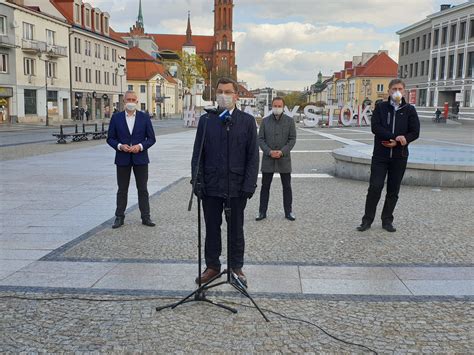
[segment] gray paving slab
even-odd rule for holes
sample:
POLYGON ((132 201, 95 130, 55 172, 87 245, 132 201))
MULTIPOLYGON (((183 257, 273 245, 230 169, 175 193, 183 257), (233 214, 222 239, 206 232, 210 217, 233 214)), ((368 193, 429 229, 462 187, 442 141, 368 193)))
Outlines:
POLYGON ((407 296, 412 294, 410 292, 401 281, 397 280, 351 280, 329 279, 301 279, 302 291, 305 294, 336 294, 359 295, 403 295, 407 296))
MULTIPOLYGON (((53 250, 58 248, 67 242, 63 240, 58 241, 44 240, 6 240, 8 241, 1 240, 0 236, 0 249, 20 249, 43 250, 53 250)), ((37 238, 36 236, 33 237, 37 238)))
POLYGON ((391 267, 392 271, 402 280, 474 280, 474 268, 470 267, 391 267))
POLYGON ((124 275, 141 277, 142 276, 173 276, 177 277, 184 276, 194 275, 194 278, 197 274, 197 267, 192 264, 178 264, 162 263, 158 264, 154 263, 123 263, 119 264, 110 271, 109 275, 124 275))
POLYGON ((37 260, 51 252, 53 250, 46 250, 42 249, 38 250, 24 249, 0 249, 0 260, 37 260))
POLYGON ((0 270, 3 271, 17 271, 35 261, 32 260, 16 260, 0 259, 0 270))
POLYGON ((0 286, 18 286, 20 285, 24 287, 43 287, 66 288, 90 288, 101 278, 94 274, 70 273, 48 273, 28 272, 18 271, 0 281, 0 286))
POLYGON ((108 274, 101 279, 101 280, 94 284, 93 288, 102 289, 113 289, 152 290, 181 291, 193 290, 196 286, 194 282, 195 275, 180 275, 179 277, 173 276, 160 276, 156 275, 152 276, 145 276, 137 277, 137 275, 129 274, 108 274))
POLYGON ((318 279, 361 280, 397 280, 396 274, 388 267, 335 267, 313 266, 301 266, 299 267, 301 278, 304 279, 318 279))
POLYGON ((22 272, 41 273, 49 273, 54 274, 58 273, 77 274, 83 274, 96 275, 97 277, 101 276, 110 271, 118 265, 116 263, 84 262, 56 262, 40 261, 36 261, 21 269, 22 272))
POLYGON ((474 296, 474 280, 407 280, 403 282, 413 294, 419 296, 431 295, 438 296, 474 296))

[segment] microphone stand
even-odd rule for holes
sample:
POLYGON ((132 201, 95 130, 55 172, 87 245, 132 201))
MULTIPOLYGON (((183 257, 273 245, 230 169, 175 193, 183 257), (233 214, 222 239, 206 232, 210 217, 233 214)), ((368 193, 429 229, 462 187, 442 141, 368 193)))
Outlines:
MULTIPOLYGON (((237 310, 222 304, 214 302, 206 298, 205 291, 224 284, 229 284, 240 293, 249 299, 267 322, 271 322, 270 321, 247 291, 245 286, 234 272, 231 271, 230 262, 231 258, 232 218, 232 213, 230 191, 230 129, 232 122, 230 113, 227 110, 219 114, 226 128, 227 150, 227 189, 226 200, 224 209, 227 225, 227 269, 221 272, 204 284, 201 284, 201 216, 200 210, 201 208, 201 198, 200 193, 197 194, 198 202, 198 282, 198 288, 191 293, 175 303, 159 307, 156 307, 156 311, 160 311, 169 308, 173 309, 182 304, 195 301, 206 302, 228 310, 237 314, 237 310), (213 284, 212 283, 226 273, 226 281, 224 281, 213 284)), ((204 130, 199 152, 196 172, 193 178, 193 189, 187 210, 191 210, 194 189, 196 186, 200 187, 197 181, 200 177, 199 174, 206 131, 209 114, 204 124, 204 130)), ((215 114, 220 112, 211 112, 215 114)))

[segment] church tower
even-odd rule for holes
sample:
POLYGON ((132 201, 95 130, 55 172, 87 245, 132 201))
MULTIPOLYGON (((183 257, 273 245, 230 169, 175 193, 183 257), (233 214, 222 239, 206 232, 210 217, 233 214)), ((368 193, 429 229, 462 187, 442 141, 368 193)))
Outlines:
POLYGON ((237 80, 237 67, 235 64, 235 43, 233 40, 233 0, 215 0, 214 9, 214 30, 213 67, 213 76, 218 77, 227 76, 237 80))

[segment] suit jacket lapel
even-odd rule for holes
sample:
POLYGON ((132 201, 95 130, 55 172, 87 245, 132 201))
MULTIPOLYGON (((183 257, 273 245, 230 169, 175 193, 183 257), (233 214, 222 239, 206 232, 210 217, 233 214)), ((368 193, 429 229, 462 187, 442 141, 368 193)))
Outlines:
POLYGON ((131 136, 132 134, 132 137, 137 128, 137 126, 139 123, 140 122, 139 117, 139 112, 137 109, 135 116, 135 121, 134 126, 132 132, 131 136))

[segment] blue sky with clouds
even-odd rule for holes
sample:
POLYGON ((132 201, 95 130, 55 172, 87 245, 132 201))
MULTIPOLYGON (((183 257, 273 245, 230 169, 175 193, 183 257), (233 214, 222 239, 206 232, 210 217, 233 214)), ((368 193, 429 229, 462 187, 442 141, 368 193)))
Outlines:
MULTIPOLYGON (((311 0, 234 0, 234 37, 237 47, 237 59, 239 80, 245 80, 251 88, 270 86, 280 89, 302 89, 315 81, 319 69, 325 75, 342 68, 343 62, 362 52, 372 52, 382 49, 388 49, 391 56, 396 60, 398 56, 398 37, 396 31, 423 19, 429 14, 439 11, 440 5, 446 3, 457 5, 466 1, 414 0, 400 0, 394 1, 366 0, 357 4, 352 0, 335 0, 331 1, 311 0)), ((187 16, 187 10, 191 11, 193 34, 213 34, 213 0, 142 0, 143 11, 146 33, 185 33, 187 16)), ((128 31, 136 19, 138 11, 138 0, 90 0, 90 3, 111 14, 111 24, 117 31, 128 31)))

